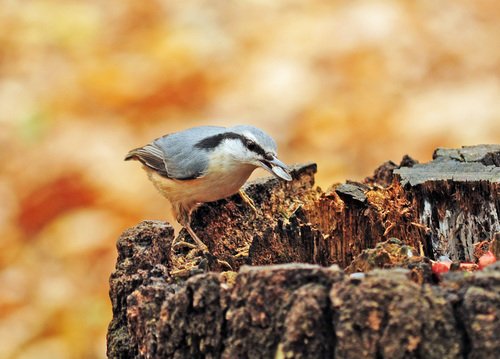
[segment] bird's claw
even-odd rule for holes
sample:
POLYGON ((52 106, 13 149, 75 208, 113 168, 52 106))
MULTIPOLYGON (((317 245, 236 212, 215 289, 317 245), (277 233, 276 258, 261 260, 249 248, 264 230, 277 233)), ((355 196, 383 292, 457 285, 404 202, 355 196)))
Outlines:
POLYGON ((219 269, 232 271, 233 269, 231 265, 226 261, 218 258, 213 254, 209 252, 205 252, 204 251, 203 256, 208 262, 208 264, 207 268, 209 268, 212 270, 219 270, 219 269))
POLYGON ((231 265, 226 261, 220 259, 216 259, 217 263, 223 268, 225 268, 230 271, 233 271, 233 269, 231 265))

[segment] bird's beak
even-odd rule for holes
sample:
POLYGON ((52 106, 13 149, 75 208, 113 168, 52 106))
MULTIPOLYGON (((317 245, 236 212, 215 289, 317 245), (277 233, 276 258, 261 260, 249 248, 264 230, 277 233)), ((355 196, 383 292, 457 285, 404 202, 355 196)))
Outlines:
POLYGON ((268 160, 264 160, 260 161, 260 166, 274 175, 279 178, 283 179, 287 181, 291 181, 292 179, 291 175, 289 174, 290 168, 285 164, 275 157, 273 155, 273 159, 269 161, 268 160))

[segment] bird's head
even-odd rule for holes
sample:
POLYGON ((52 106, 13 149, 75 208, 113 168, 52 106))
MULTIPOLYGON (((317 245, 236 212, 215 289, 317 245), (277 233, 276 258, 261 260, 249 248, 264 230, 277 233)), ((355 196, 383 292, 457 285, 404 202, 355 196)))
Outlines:
POLYGON ((219 164, 214 167, 227 167, 227 159, 231 160, 230 167, 237 165, 260 167, 268 171, 277 177, 288 181, 292 180, 289 167, 279 160, 277 156, 277 147, 275 141, 267 134, 254 126, 242 125, 229 128, 225 131, 204 138, 195 145, 195 149, 202 149, 209 152, 210 161, 215 161, 219 164))
POLYGON ((277 146, 274 140, 267 134, 263 131, 253 126, 235 126, 227 130, 237 135, 229 141, 227 141, 225 145, 228 151, 231 151, 232 156, 239 162, 252 165, 263 168, 277 177, 291 182, 292 178, 289 172, 290 170, 288 166, 278 159, 277 154, 277 146))

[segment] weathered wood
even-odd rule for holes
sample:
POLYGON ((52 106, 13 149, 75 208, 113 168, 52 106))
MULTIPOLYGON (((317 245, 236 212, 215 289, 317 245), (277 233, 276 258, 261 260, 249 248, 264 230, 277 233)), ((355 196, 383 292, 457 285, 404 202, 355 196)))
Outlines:
POLYGON ((174 231, 171 226, 162 222, 152 221, 146 221, 124 232, 117 242, 118 257, 116 267, 110 278, 110 295, 113 312, 113 318, 109 326, 107 339, 108 357, 113 358, 135 358, 138 354, 136 336, 130 335, 128 328, 130 318, 127 313, 129 307, 128 298, 138 287, 155 282, 157 278, 168 278, 171 267, 170 252, 174 231))
MULTIPOLYGON (((484 271, 469 275, 462 272, 451 273, 439 286, 426 284, 418 285, 409 280, 410 272, 402 269, 378 271, 346 278, 340 269, 300 264, 257 267, 243 267, 231 283, 226 283, 228 277, 218 273, 197 274, 186 281, 177 281, 158 269, 168 267, 165 261, 145 269, 136 268, 137 272, 123 271, 120 276, 115 275, 115 283, 131 283, 127 278, 142 278, 135 282, 136 287, 129 295, 116 291, 111 294, 126 297, 126 305, 116 308, 115 315, 126 319, 121 322, 122 327, 110 326, 108 346, 108 356, 114 358, 203 358, 266 358, 270 357, 321 358, 335 357, 340 358, 462 358, 465 352, 472 358, 496 358, 500 350, 500 344, 497 339, 500 311, 500 265, 493 266, 484 271)), ((135 258, 140 264, 158 246, 151 241, 149 245, 142 244, 135 258)), ((142 230, 148 231, 147 226, 156 224, 149 222, 141 225, 142 230)), ((128 263, 131 257, 122 256, 122 260, 128 263)), ((138 238, 144 238, 139 231, 138 238)))
POLYGON ((484 145, 457 149, 439 149, 435 151, 433 161, 426 164, 416 164, 410 168, 402 167, 393 171, 397 179, 405 187, 408 200, 412 202, 412 207, 418 211, 418 222, 426 226, 429 230, 432 243, 432 253, 426 253, 432 257, 446 255, 455 260, 473 261, 474 244, 484 240, 491 240, 496 232, 500 232, 500 168, 498 164, 500 160, 500 145, 484 145))
POLYGON ((337 268, 323 268, 318 266, 299 264, 290 264, 281 266, 259 267, 244 267, 237 276, 235 285, 232 289, 230 300, 226 314, 227 326, 227 335, 224 345, 223 358, 273 358, 277 350, 290 350, 298 355, 314 351, 315 348, 321 351, 317 354, 324 357, 330 355, 328 344, 333 334, 330 322, 325 322, 326 314, 317 310, 314 315, 315 307, 312 303, 308 306, 299 300, 304 297, 304 291, 310 289, 316 292, 317 305, 322 306, 325 310, 329 309, 326 304, 327 300, 325 296, 332 283, 342 279, 342 272, 337 268), (323 322, 323 326, 311 328, 312 332, 307 333, 307 326, 313 325, 299 319, 307 316, 313 322, 323 322), (297 337, 314 337, 299 349, 294 343, 297 337), (300 325, 294 328, 286 328, 286 322, 293 322, 300 325), (296 305, 303 305, 302 309, 309 312, 300 312, 296 305), (320 339, 325 339, 327 343, 317 343, 320 339), (318 338, 314 340, 316 333, 318 338))
MULTIPOLYGON (((208 246, 210 250, 215 256, 228 262, 235 270, 244 264, 287 263, 300 258, 307 262, 312 262, 307 253, 303 253, 308 250, 300 246, 273 240, 273 234, 279 232, 283 239, 300 240, 300 236, 286 236, 286 230, 291 228, 288 222, 296 220, 296 212, 306 203, 312 202, 318 196, 313 187, 316 168, 315 163, 298 166, 294 166, 291 174, 295 180, 291 182, 285 182, 274 178, 260 179, 245 187, 245 192, 253 201, 258 212, 254 212, 249 205, 243 202, 239 194, 217 202, 204 204, 193 214, 192 227, 208 246), (238 253, 250 246, 250 256, 234 257, 238 253), (286 253, 291 250, 296 250, 301 253, 286 253), (260 250, 263 243, 265 251, 260 250)), ((181 234, 183 238, 187 234, 184 230, 181 234)))
MULTIPOLYGON (((496 358, 500 356, 500 263, 475 273, 452 272, 438 280, 430 271, 430 259, 446 253, 456 260, 473 259, 474 243, 495 238, 495 232, 500 232, 499 146, 481 146, 454 150, 436 150, 432 163, 420 164, 406 156, 399 165, 389 162, 378 168, 373 176, 361 183, 349 182, 322 192, 314 187, 315 164, 296 166, 292 172, 294 181, 286 183, 273 179, 263 179, 247 186, 246 191, 258 208, 257 214, 237 195, 225 200, 202 205, 194 214, 192 226, 214 254, 205 256, 180 248, 170 251, 174 237, 172 227, 166 223, 147 221, 125 232, 118 242, 118 262, 110 280, 113 317, 108 333, 108 357, 113 358, 406 358, 496 358), (215 257, 227 261, 235 271, 223 272, 215 257), (478 172, 476 180, 471 168, 478 172), (371 271, 376 268, 394 268, 371 271)), ((489 248, 497 254, 499 245, 494 240, 489 248)), ((182 230, 177 239, 190 240, 182 230)))
POLYGON ((337 343, 335 350, 335 358, 437 358, 462 358, 463 334, 454 316, 452 303, 446 300, 446 293, 438 288, 426 286, 422 287, 408 280, 404 271, 378 271, 368 273, 364 279, 352 278, 334 284, 330 292, 333 311, 333 319, 337 343))

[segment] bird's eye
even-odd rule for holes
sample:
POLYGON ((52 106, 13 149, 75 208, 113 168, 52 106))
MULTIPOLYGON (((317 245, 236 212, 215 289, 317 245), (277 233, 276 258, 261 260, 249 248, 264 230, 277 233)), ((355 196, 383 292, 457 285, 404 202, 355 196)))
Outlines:
POLYGON ((272 161, 273 159, 273 155, 270 153, 266 153, 264 157, 267 161, 272 161))
POLYGON ((251 151, 256 151, 257 147, 256 143, 252 141, 247 141, 246 143, 246 147, 251 151))

